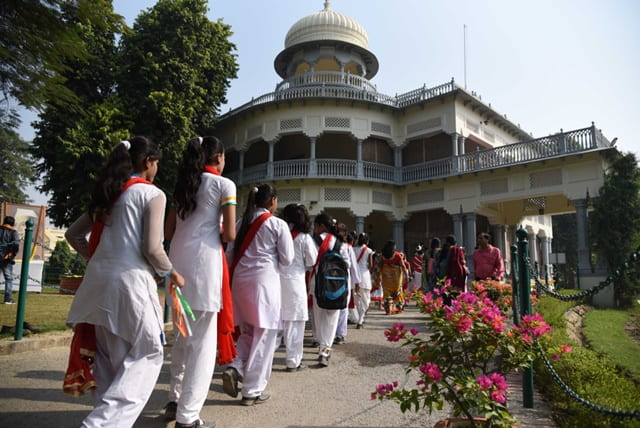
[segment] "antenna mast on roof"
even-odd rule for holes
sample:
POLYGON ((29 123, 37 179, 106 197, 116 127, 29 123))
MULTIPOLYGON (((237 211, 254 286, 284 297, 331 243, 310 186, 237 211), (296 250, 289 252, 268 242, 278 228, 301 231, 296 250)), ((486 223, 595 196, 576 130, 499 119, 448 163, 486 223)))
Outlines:
POLYGON ((464 46, 464 86, 466 90, 467 88, 467 66, 466 45, 466 33, 467 27, 465 23, 463 26, 463 36, 464 42, 463 40, 464 46))

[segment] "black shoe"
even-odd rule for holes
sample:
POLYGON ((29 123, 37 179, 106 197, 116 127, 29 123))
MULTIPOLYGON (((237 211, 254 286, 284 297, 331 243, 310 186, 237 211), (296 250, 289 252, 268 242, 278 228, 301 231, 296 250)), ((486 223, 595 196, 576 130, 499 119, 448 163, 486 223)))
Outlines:
POLYGON ((319 342, 314 340, 315 341, 312 341, 310 346, 313 347, 319 347, 319 342))
POLYGON ((176 418, 177 407, 177 403, 173 401, 171 401, 167 403, 163 409, 163 413, 165 417, 165 420, 170 421, 175 420, 176 418))
POLYGON ((336 336, 333 342, 335 344, 345 344, 345 340, 343 336, 336 336))
POLYGON ((252 406, 257 404, 261 404, 269 400, 270 398, 270 394, 266 393, 262 393, 260 396, 256 397, 243 397, 241 402, 240 404, 244 406, 252 406))
POLYGON ((360 324, 360 323, 356 325, 356 329, 360 329, 363 328, 363 324, 360 324))
POLYGON ((223 385, 223 389, 225 393, 234 398, 238 396, 238 374, 237 370, 233 367, 227 367, 222 374, 223 385))
POLYGON ((175 424, 175 428, 215 428, 216 424, 215 422, 209 423, 205 423, 203 420, 199 419, 194 422, 189 424, 184 424, 177 422, 175 424))
POLYGON ((293 372, 305 370, 307 367, 306 365, 301 363, 300 365, 294 368, 288 367, 286 368, 286 372, 293 372))

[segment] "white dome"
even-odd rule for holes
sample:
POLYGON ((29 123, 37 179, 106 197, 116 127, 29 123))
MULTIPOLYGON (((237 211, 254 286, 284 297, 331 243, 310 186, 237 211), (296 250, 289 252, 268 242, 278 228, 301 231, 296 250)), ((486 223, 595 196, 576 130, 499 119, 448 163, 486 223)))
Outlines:
POLYGON ((343 41, 360 47, 368 50, 368 37, 366 32, 362 26, 355 20, 347 16, 334 11, 329 8, 329 1, 325 1, 323 10, 309 15, 302 18, 293 25, 288 32, 285 39, 285 49, 298 44, 315 41, 324 40, 343 41))

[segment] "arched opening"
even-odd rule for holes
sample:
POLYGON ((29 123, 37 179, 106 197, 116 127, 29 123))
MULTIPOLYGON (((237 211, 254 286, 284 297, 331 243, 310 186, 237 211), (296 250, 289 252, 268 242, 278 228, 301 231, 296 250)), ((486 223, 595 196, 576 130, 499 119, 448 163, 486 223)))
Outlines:
POLYGON ((269 149, 268 144, 265 140, 260 140, 260 141, 253 143, 245 153, 244 160, 244 167, 247 168, 268 162, 268 157, 269 149))
POLYGON ((362 150, 362 160, 368 162, 377 163, 392 166, 394 165, 394 154, 393 150, 385 140, 370 137, 363 141, 362 150))
POLYGON ((336 59, 332 57, 325 57, 318 59, 314 66, 314 71, 340 71, 340 66, 336 59))
POLYGON ((444 158, 452 156, 452 149, 451 136, 444 133, 439 133, 429 137, 422 137, 411 140, 403 149, 402 156, 404 166, 413 165, 444 158))
POLYGON ((338 133, 325 133, 318 138, 316 146, 316 158, 321 159, 344 159, 355 160, 357 157, 357 144, 351 135, 338 133))
POLYGON ((296 67, 294 73, 296 75, 309 72, 311 71, 311 65, 306 62, 301 62, 303 63, 299 63, 296 67))
POLYGON ((283 135, 276 143, 274 146, 274 161, 290 160, 297 159, 308 159, 310 156, 310 147, 308 137, 302 134, 283 135))

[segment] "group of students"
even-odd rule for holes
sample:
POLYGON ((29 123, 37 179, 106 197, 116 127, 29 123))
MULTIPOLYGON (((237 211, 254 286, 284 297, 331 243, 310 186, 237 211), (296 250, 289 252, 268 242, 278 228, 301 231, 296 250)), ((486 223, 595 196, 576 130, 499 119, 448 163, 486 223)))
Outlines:
POLYGON ((236 222, 236 185, 221 175, 226 164, 223 144, 213 136, 190 139, 184 151, 170 209, 165 222, 166 194, 153 184, 161 155, 154 142, 140 135, 116 145, 98 178, 86 213, 77 219, 65 234, 73 249, 88 259, 86 273, 71 306, 67 321, 75 330, 68 373, 73 372, 64 383, 74 393, 94 386, 94 410, 81 422, 83 427, 132 427, 154 389, 163 361, 163 317, 158 295, 158 283, 170 284, 166 290, 167 302, 173 287, 177 287, 194 312, 188 337, 178 333, 171 352, 171 377, 165 417, 176 420, 176 427, 210 427, 200 417, 216 363, 228 364, 222 374, 224 391, 232 397, 242 394, 241 405, 251 406, 270 399, 265 390, 271 374, 274 352, 282 340, 285 344, 287 372, 301 370, 305 324, 309 317, 308 300, 313 301, 311 313, 314 340, 318 342, 318 364, 328 366, 333 343, 346 335, 349 308, 332 310, 317 306, 312 279, 321 254, 328 249, 338 251, 347 264, 355 304, 350 313, 360 329, 371 298, 372 283, 370 273, 373 251, 367 247, 367 235, 361 234, 353 247, 353 238, 326 214, 316 215, 312 231, 308 210, 301 204, 286 205, 280 218, 274 215, 279 205, 275 188, 265 183, 250 189, 243 218, 236 222), (75 351, 93 359, 92 374, 71 369, 75 351), (170 249, 167 255, 163 243, 170 240, 170 249))

